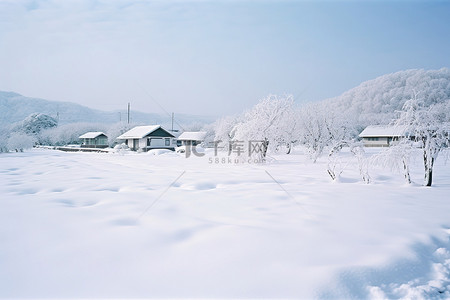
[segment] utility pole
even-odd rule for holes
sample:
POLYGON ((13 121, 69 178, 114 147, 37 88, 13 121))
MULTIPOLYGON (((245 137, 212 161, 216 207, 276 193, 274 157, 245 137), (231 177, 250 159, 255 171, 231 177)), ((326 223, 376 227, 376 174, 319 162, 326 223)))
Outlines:
POLYGON ((171 127, 172 129, 171 128, 172 133, 174 129, 173 127, 174 119, 174 114, 172 111, 172 118, 171 122, 172 120, 171 125, 172 123, 171 127))
POLYGON ((128 104, 128 112, 127 121, 129 125, 130 122, 130 101, 128 104))

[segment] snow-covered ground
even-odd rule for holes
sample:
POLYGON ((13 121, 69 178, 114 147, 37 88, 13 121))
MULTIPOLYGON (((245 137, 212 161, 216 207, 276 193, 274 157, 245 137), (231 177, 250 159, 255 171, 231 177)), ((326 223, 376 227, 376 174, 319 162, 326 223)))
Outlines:
MULTIPOLYGON (((361 183, 355 160, 347 156, 349 163, 339 183, 333 183, 327 173, 325 158, 313 164, 301 153, 274 156, 265 164, 210 164, 208 157, 186 157, 175 153, 67 153, 53 150, 36 149, 23 153, 0 154, 0 298, 116 297, 227 298, 246 297, 263 298, 431 298, 450 298, 450 168, 441 156, 436 163, 434 187, 426 188, 416 184, 406 186, 401 175, 377 168, 370 168, 371 184, 361 183)), ((418 183, 422 181, 421 161, 419 155, 412 169, 413 180, 418 183)))

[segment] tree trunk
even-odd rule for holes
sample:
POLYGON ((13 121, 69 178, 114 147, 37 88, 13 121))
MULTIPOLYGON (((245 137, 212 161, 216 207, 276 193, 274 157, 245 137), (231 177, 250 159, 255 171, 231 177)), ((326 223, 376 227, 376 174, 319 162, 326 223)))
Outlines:
POLYGON ((408 184, 411 184, 411 181, 409 169, 407 162, 404 158, 403 160, 404 174, 406 180, 408 184))
POLYGON ((266 138, 265 137, 263 144, 263 150, 262 154, 263 158, 265 158, 267 153, 269 142, 270 141, 266 138))
POLYGON ((291 143, 287 143, 287 147, 288 149, 286 153, 286 154, 290 154, 292 148, 292 144, 291 143))
POLYGON ((424 185, 427 186, 431 186, 432 184, 432 176, 433 170, 434 158, 431 157, 430 159, 427 158, 427 154, 425 152, 424 154, 424 158, 425 176, 424 185))

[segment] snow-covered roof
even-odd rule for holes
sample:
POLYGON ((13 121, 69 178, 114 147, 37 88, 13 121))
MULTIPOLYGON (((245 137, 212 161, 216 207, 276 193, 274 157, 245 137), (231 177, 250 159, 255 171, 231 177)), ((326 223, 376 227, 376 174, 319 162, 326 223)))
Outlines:
POLYGON ((80 136, 78 137, 80 138, 96 138, 101 135, 105 135, 105 136, 107 135, 102 132, 88 132, 80 136))
POLYGON ((203 141, 207 133, 205 132, 199 131, 201 132, 183 132, 178 138, 178 140, 186 140, 199 141, 203 141))
POLYGON ((405 136, 406 134, 407 127, 402 125, 393 126, 391 125, 371 125, 367 127, 359 134, 359 137, 397 137, 405 136))
POLYGON ((167 131, 170 135, 171 133, 161 127, 161 125, 151 125, 149 126, 137 126, 126 132, 118 137, 116 138, 120 140, 129 139, 138 139, 143 138, 156 130, 160 128, 165 131, 167 131))

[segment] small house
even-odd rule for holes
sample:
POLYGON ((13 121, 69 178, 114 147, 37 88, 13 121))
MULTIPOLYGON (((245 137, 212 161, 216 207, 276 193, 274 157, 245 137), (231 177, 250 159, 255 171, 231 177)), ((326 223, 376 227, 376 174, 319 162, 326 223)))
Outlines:
POLYGON ((401 139, 407 137, 406 126, 372 125, 370 125, 363 130, 359 135, 363 142, 364 146, 369 147, 388 147, 397 143, 401 139))
POLYGON ((123 141, 131 150, 135 151, 139 150, 145 152, 152 149, 167 149, 174 150, 176 143, 175 136, 167 130, 163 128, 159 125, 153 125, 149 126, 139 126, 135 127, 119 136, 117 140, 123 141))
POLYGON ((202 143, 203 142, 205 138, 207 133, 205 132, 200 131, 198 132, 183 132, 178 138, 178 146, 183 146, 190 145, 195 146, 202 143))
POLYGON ((81 147, 84 148, 104 148, 108 147, 108 139, 106 135, 102 132, 88 132, 78 137, 80 138, 82 142, 81 147))

